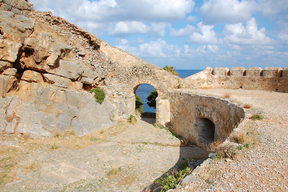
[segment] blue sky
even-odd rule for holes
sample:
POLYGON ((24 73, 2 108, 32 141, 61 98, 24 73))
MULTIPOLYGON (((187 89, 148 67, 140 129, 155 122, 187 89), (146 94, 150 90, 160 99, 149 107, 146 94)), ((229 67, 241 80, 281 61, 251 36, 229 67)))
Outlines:
POLYGON ((30 0, 34 5, 35 9, 43 11, 52 11, 54 15, 60 16, 88 31, 112 45, 121 48, 150 62, 161 67, 168 65, 174 66, 178 69, 202 69, 208 66, 213 67, 275 67, 288 67, 288 0, 163 0, 50 0, 30 0))

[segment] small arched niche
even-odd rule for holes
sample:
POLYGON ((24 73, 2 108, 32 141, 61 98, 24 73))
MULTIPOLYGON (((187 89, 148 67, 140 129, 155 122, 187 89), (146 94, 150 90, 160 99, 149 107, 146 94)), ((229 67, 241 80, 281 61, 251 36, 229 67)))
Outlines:
POLYGON ((141 119, 149 123, 154 124, 156 121, 156 99, 158 95, 158 93, 155 88, 155 87, 150 84, 145 83, 141 83, 134 87, 133 92, 134 90, 135 98, 135 113, 141 116, 141 119))
POLYGON ((202 140, 204 139, 207 143, 211 143, 214 142, 215 138, 215 125, 212 121, 207 118, 199 117, 197 117, 196 120, 196 124, 198 132, 199 137, 201 138, 198 138, 202 140))

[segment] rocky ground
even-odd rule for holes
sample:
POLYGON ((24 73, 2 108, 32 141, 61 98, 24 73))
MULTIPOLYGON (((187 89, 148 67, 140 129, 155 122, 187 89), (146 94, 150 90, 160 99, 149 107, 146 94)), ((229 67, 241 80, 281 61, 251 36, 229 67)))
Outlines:
MULTIPOLYGON (((147 123, 148 119, 144 121, 139 121, 134 125, 127 123, 123 123, 105 130, 101 130, 88 136, 80 137, 68 132, 63 135, 55 133, 53 138, 39 139, 31 139, 25 135, 19 136, 2 135, 0 143, 0 186, 1 191, 104 191, 140 191, 182 160, 194 159, 205 157, 205 153, 197 147, 180 147, 180 141, 165 130, 147 123)), ((249 131, 249 137, 253 138, 252 146, 241 149, 233 159, 225 158, 208 159, 199 167, 194 170, 175 191, 274 191, 288 191, 288 136, 288 93, 283 93, 260 91, 214 89, 194 90, 198 93, 222 97, 246 107, 247 117, 241 126, 249 131), (254 114, 259 114, 265 118, 261 120, 252 120, 248 118, 254 114)))
POLYGON ((127 123, 123 123, 105 130, 99 131, 90 135, 82 137, 75 136, 72 132, 68 132, 63 135, 55 133, 53 138, 39 139, 32 139, 25 136, 17 136, 1 135, 0 147, 0 191, 34 191, 102 191, 124 191, 140 191, 146 187, 171 168, 178 162, 194 158, 201 158, 208 155, 196 147, 180 147, 180 141, 169 132, 165 130, 147 123, 148 119, 139 121, 134 125, 127 123))
POLYGON ((220 96, 238 103, 243 106, 246 104, 248 117, 254 114, 260 114, 265 118, 262 120, 246 120, 244 127, 254 131, 254 139, 255 143, 248 149, 241 150, 235 159, 217 159, 215 160, 209 159, 194 171, 186 180, 186 183, 172 191, 194 191, 251 191, 288 191, 288 136, 288 93, 283 93, 260 91, 236 90, 214 89, 194 91, 203 94, 220 96))

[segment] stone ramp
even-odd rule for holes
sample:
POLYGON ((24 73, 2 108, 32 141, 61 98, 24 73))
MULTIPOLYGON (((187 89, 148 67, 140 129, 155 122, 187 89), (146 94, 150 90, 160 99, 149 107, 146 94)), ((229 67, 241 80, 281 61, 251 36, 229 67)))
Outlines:
MULTIPOLYGON (((15 180, 2 187, 2 191, 30 191, 113 191, 117 192, 122 191, 140 191, 171 168, 181 159, 202 158, 208 155, 197 147, 180 147, 180 141, 168 132, 143 121, 139 121, 134 125, 126 123, 106 130, 100 130, 99 137, 95 136, 89 138, 97 141, 96 143, 83 148, 67 148, 61 146, 57 149, 48 149, 44 147, 41 149, 29 151, 28 155, 18 160, 18 166, 15 180), (36 167, 27 170, 27 166, 33 167, 32 164, 36 167)), ((70 142, 77 142, 76 138, 70 142)), ((24 147, 18 144, 18 148, 24 147)), ((26 143, 29 145, 29 139, 26 143)))

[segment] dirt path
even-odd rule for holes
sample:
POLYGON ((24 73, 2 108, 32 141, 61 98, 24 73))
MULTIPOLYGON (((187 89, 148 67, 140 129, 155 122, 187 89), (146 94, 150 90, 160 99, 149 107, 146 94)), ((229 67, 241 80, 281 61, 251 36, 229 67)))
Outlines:
POLYGON ((180 147, 180 141, 170 133, 141 120, 135 125, 124 123, 103 131, 103 130, 89 136, 82 137, 78 137, 72 134, 68 134, 63 136, 56 134, 54 138, 44 139, 27 139, 3 136, 1 138, 0 145, 1 143, 0 159, 1 167, 0 172, 2 179, 0 183, 1 191, 13 192, 14 191, 54 191, 99 191, 103 192, 108 191, 126 191, 140 191, 151 183, 172 167, 181 159, 201 158, 206 155, 203 151, 196 147, 180 147))
POLYGON ((234 90, 214 89, 209 90, 197 90, 203 94, 214 95, 227 98, 242 105, 248 104, 253 107, 247 110, 248 114, 262 113, 265 119, 256 121, 249 120, 246 126, 253 126, 257 132, 259 141, 248 150, 244 150, 235 160, 224 159, 216 160, 208 160, 189 178, 190 182, 175 191, 229 191, 278 191, 288 191, 288 116, 288 93, 283 93, 260 91, 234 90))

